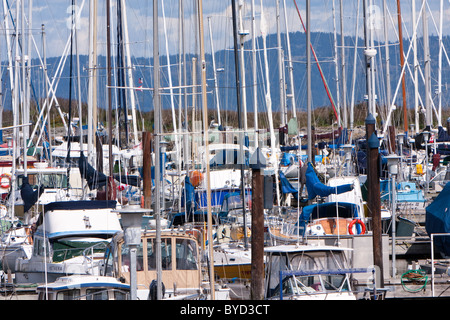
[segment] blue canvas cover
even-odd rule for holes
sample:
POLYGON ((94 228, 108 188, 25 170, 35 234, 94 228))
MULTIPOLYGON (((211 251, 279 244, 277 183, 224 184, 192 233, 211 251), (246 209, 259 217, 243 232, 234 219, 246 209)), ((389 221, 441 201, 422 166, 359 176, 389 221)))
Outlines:
MULTIPOLYGON (((304 207, 301 214, 300 213, 298 224, 300 228, 305 232, 307 226, 312 220, 324 218, 333 218, 337 217, 344 218, 359 218, 358 206, 354 203, 340 202, 327 202, 325 203, 315 204, 304 207)), ((358 233, 361 232, 360 227, 358 224, 356 226, 358 233)))
POLYGON ((21 196, 24 202, 24 212, 27 212, 38 200, 40 196, 44 191, 44 188, 41 184, 35 191, 33 188, 30 184, 28 178, 29 177, 23 177, 23 183, 21 187, 21 196))
POLYGON ((434 238, 435 244, 445 255, 450 256, 450 187, 450 182, 445 185, 444 188, 431 204, 426 207, 426 221, 425 225, 428 235, 435 233, 449 233, 449 236, 440 236, 434 238))
POLYGON ((283 172, 280 171, 279 173, 281 186, 281 190, 283 194, 284 194, 292 193, 296 199, 299 191, 293 187, 286 177, 283 172))
POLYGON ((353 184, 348 184, 337 186, 328 186, 322 183, 319 179, 311 163, 309 161, 306 173, 306 185, 308 193, 308 200, 312 200, 317 196, 325 197, 334 194, 339 194, 353 190, 353 184))

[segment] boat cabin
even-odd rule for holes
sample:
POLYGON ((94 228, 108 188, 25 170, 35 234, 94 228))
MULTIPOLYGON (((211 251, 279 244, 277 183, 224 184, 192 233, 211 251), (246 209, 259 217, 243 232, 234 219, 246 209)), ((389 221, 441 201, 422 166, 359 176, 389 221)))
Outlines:
POLYGON ((129 300, 130 296, 130 285, 123 283, 112 277, 81 275, 72 276, 60 277, 54 282, 37 287, 38 300, 129 300))
MULTIPOLYGON (((161 233, 161 248, 162 280, 164 299, 184 299, 188 298, 197 299, 201 296, 202 292, 201 287, 201 272, 199 246, 199 242, 201 235, 199 231, 194 229, 190 231, 164 230, 161 233)), ((137 295, 140 300, 152 298, 150 294, 150 288, 153 281, 157 279, 156 240, 156 230, 142 230, 141 237, 141 242, 137 252, 137 295)), ((125 283, 130 283, 130 271, 129 248, 125 243, 123 233, 119 233, 114 238, 105 258, 105 267, 104 274, 108 276, 112 276, 116 278, 123 279, 125 283)))
POLYGON ((346 268, 347 264, 344 252, 351 249, 329 246, 298 245, 283 245, 279 246, 268 247, 264 248, 266 259, 265 290, 265 299, 290 299, 295 300, 300 299, 323 300, 339 299, 340 300, 355 300, 356 298, 351 288, 350 275, 346 268))

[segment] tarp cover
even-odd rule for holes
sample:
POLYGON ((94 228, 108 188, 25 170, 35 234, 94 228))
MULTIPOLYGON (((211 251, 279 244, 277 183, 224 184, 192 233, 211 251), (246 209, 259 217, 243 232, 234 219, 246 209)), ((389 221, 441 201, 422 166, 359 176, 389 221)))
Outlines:
POLYGON ((34 190, 32 186, 30 184, 27 177, 23 176, 23 183, 21 187, 21 195, 22 199, 24 202, 24 212, 27 212, 38 200, 40 196, 44 191, 44 188, 41 184, 38 189, 34 190))
MULTIPOLYGON (((426 221, 425 225, 428 235, 439 233, 450 233, 450 186, 450 182, 445 185, 444 188, 431 204, 426 207, 426 221)), ((450 256, 450 234, 447 236, 439 236, 434 238, 435 244, 445 255, 450 256)))
MULTIPOLYGON (((94 169, 88 162, 83 152, 80 152, 79 163, 80 176, 86 180, 89 188, 91 190, 100 188, 106 185, 108 178, 105 174, 94 169)), ((119 181, 124 184, 135 186, 140 186, 140 182, 141 180, 139 176, 133 175, 124 175, 114 174, 113 177, 115 180, 119 181)))
POLYGON ((88 185, 90 190, 96 189, 105 186, 107 182, 107 176, 104 174, 94 169, 87 161, 86 157, 85 157, 83 152, 80 152, 79 163, 79 168, 80 174, 82 178, 86 179, 88 185))
POLYGON ((306 185, 308 193, 308 199, 311 200, 317 196, 326 197, 332 194, 339 194, 353 190, 353 184, 348 184, 337 186, 328 186, 322 183, 319 179, 311 163, 308 161, 308 166, 306 172, 306 185))

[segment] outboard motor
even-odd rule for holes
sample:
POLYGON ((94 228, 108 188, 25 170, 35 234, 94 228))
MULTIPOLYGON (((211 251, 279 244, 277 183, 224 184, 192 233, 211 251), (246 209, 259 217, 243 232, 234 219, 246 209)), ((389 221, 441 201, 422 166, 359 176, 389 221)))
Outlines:
MULTIPOLYGON (((152 280, 151 285, 150 283, 150 288, 149 293, 148 300, 157 300, 157 280, 152 280)), ((164 283, 161 282, 162 288, 162 298, 164 297, 165 293, 165 288, 164 283)))

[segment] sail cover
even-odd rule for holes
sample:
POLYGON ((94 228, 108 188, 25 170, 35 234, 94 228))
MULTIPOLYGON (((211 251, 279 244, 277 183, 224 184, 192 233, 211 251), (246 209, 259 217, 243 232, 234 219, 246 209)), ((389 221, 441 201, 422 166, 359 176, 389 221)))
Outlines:
POLYGON ((449 236, 443 236, 435 237, 434 239, 435 244, 445 255, 450 256, 450 187, 450 182, 445 185, 444 188, 431 204, 426 207, 426 220, 425 225, 428 235, 439 233, 449 233, 449 236))
POLYGON ((283 194, 287 194, 292 193, 295 198, 297 199, 299 191, 292 186, 292 185, 286 177, 284 173, 280 171, 279 174, 280 178, 281 188, 283 194))
POLYGON ((317 196, 326 197, 332 194, 339 194, 353 190, 353 184, 348 184, 337 186, 328 186, 322 183, 319 179, 311 163, 308 161, 308 166, 306 172, 306 185, 308 193, 308 199, 311 200, 317 196))
POLYGON ((79 166, 80 174, 82 178, 86 179, 88 185, 90 190, 96 189, 105 186, 107 182, 107 176, 104 174, 94 169, 87 161, 86 157, 85 157, 83 152, 81 150, 79 160, 79 166))
POLYGON ((23 181, 20 192, 21 192, 21 196, 24 203, 24 212, 27 212, 38 200, 41 194, 43 193, 44 189, 43 185, 39 186, 39 188, 35 190, 33 188, 30 184, 27 176, 23 176, 23 181))

